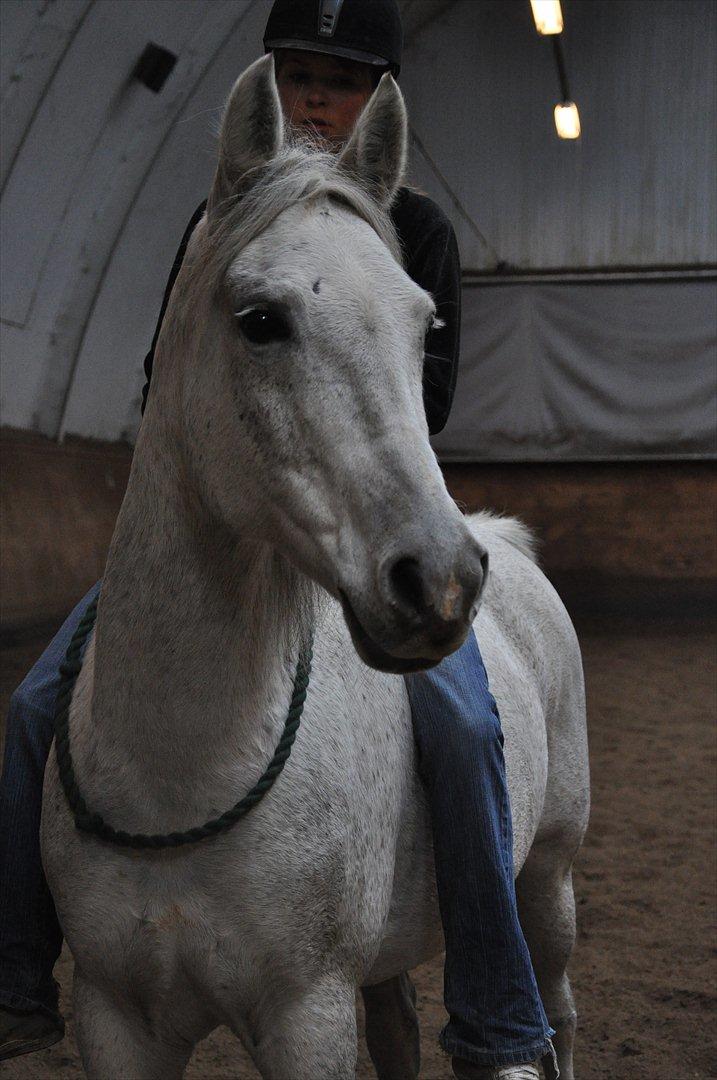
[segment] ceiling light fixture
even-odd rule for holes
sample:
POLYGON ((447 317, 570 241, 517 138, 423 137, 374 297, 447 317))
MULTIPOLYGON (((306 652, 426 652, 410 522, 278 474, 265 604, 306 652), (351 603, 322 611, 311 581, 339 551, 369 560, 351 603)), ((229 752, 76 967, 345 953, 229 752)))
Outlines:
POLYGON ((565 101, 556 105, 554 109, 554 114, 555 124, 558 136, 562 139, 575 139, 579 138, 581 131, 579 114, 575 102, 565 101))
POLYGON ((535 26, 539 34, 552 36, 553 49, 560 87, 561 101, 554 107, 554 117, 557 134, 562 139, 574 140, 580 138, 581 126, 577 105, 571 99, 561 37, 563 29, 563 18, 560 0, 530 0, 535 26))
POLYGON ((556 129, 558 136, 562 139, 575 139, 579 138, 581 131, 580 121, 577 106, 572 100, 569 87, 561 36, 553 36, 552 41, 561 94, 561 102, 555 106, 554 115, 556 129))
POLYGON ((549 35, 560 34, 563 29, 563 20, 560 0, 530 0, 536 30, 542 35, 549 35))

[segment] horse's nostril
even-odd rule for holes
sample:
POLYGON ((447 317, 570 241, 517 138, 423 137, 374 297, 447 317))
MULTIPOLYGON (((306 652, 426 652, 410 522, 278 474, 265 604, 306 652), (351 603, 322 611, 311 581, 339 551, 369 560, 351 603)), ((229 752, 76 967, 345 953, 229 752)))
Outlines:
POLYGON ((489 565, 489 557, 487 551, 483 550, 480 559, 480 563, 484 579, 487 574, 489 565))
POLYGON ((413 611, 422 611, 425 605, 424 587, 419 563, 415 558, 405 557, 396 561, 389 573, 389 580, 396 599, 413 611))

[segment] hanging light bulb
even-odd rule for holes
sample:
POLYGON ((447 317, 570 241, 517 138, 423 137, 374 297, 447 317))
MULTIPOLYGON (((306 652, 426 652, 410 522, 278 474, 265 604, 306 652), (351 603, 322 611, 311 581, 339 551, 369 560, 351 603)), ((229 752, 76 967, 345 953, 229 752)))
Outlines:
POLYGON ((558 136, 563 139, 575 139, 579 138, 581 131, 580 120, 577 106, 574 102, 564 101, 555 106, 554 113, 555 124, 558 136))
POLYGON ((563 29, 563 21, 560 0, 530 0, 534 20, 537 31, 542 35, 560 34, 563 29))

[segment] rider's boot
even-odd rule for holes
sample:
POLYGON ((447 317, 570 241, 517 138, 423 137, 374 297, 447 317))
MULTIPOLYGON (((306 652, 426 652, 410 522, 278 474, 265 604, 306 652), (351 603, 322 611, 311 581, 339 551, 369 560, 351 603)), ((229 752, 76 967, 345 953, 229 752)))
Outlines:
POLYGON ((489 1066, 482 1066, 453 1055, 452 1060, 452 1069, 457 1080, 539 1080, 540 1075, 537 1063, 528 1063, 517 1065, 489 1066))
POLYGON ((0 1006, 0 1061, 50 1047, 61 1040, 65 1033, 64 1021, 58 1016, 55 1020, 42 1011, 30 1012, 22 1012, 0 1006))

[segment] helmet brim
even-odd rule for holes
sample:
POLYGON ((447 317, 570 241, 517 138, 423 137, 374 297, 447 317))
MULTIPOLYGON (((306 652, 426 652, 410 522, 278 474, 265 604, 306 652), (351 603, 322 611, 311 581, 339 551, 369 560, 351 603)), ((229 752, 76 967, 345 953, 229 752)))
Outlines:
POLYGON ((275 49, 293 49, 338 56, 359 62, 390 69, 394 79, 398 76, 400 69, 399 65, 393 64, 386 58, 362 51, 328 43, 324 44, 296 39, 281 38, 264 40, 264 45, 266 53, 275 49))

